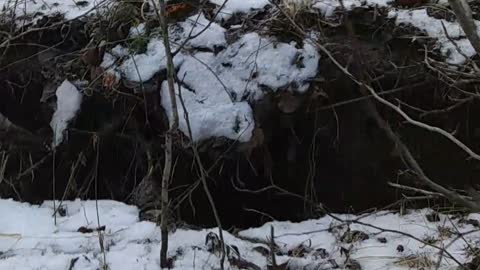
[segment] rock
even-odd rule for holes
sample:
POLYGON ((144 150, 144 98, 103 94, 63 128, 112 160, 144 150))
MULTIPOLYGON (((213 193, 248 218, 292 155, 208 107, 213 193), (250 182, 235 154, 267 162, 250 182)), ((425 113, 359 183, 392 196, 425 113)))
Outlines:
POLYGON ((345 243, 351 243, 355 242, 362 241, 369 239, 369 237, 366 233, 359 231, 353 230, 355 231, 348 231, 342 236, 340 240, 345 243))

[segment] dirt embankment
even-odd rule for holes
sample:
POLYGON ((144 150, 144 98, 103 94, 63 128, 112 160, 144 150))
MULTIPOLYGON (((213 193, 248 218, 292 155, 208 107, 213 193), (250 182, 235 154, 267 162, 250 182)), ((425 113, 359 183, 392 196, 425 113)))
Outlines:
MULTIPOLYGON (((62 16, 45 16, 33 23, 13 31, 8 20, 0 27, 11 36, 4 36, 0 50, 0 113, 18 129, 1 129, 0 196, 36 202, 48 199, 105 198, 134 202, 146 210, 153 209, 158 198, 161 167, 153 171, 153 183, 143 181, 151 163, 163 159, 163 135, 169 122, 161 103, 160 89, 165 76, 164 71, 159 71, 147 81, 138 83, 122 79, 117 82, 101 65, 105 53, 120 45, 130 49, 130 54, 139 54, 147 50, 151 40, 129 35, 131 27, 143 22, 148 32, 154 33, 158 23, 153 17, 144 22, 147 6, 129 4, 101 15, 66 21, 62 16), (64 142, 53 151, 50 146, 53 134, 50 123, 56 105, 55 90, 66 79, 75 82, 84 95, 80 111, 69 125, 64 142), (107 41, 105 47, 98 47, 101 41, 107 41)), ((377 116, 381 116, 409 147, 431 178, 447 186, 462 188, 475 183, 479 176, 478 165, 465 159, 464 153, 441 137, 408 125, 392 111, 374 102, 322 52, 317 75, 308 79, 309 87, 305 92, 291 91, 295 83, 274 92, 263 84, 257 84, 265 90, 262 99, 248 99, 256 126, 250 141, 240 142, 225 138, 211 138, 201 141, 198 146, 220 214, 227 225, 246 226, 257 224, 270 216, 280 219, 300 219, 317 214, 311 202, 321 202, 335 211, 356 211, 385 206, 402 198, 401 194, 388 186, 387 182, 415 183, 391 142, 378 125, 377 116)), ((479 149, 479 106, 475 93, 477 79, 466 80, 460 72, 453 83, 446 75, 441 62, 446 58, 434 49, 436 41, 419 37, 421 33, 414 27, 395 24, 385 8, 363 7, 339 13, 336 19, 327 20, 318 12, 300 9, 295 21, 325 46, 339 63, 414 117, 452 132, 473 149, 479 149)), ((198 176, 188 138, 179 132, 175 148, 175 174, 172 183, 172 205, 179 220, 202 225, 214 225, 206 198, 198 185, 198 176)), ((304 47, 307 39, 293 27, 287 18, 272 6, 247 14, 238 14, 219 23, 225 30, 227 46, 191 48, 195 53, 202 52, 219 55, 247 33, 255 32, 286 44, 295 41, 298 48, 304 47)), ((170 17, 172 25, 183 21, 201 8, 207 19, 215 15, 215 6, 210 5, 193 7, 170 17)), ((468 73, 468 67, 458 67, 460 71, 468 73)))

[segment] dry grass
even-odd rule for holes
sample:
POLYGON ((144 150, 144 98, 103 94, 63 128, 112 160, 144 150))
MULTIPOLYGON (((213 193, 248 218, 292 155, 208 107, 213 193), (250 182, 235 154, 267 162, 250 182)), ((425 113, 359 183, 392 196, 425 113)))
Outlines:
POLYGON ((396 265, 404 267, 408 267, 410 269, 431 269, 435 264, 435 262, 431 260, 429 256, 426 254, 412 254, 414 255, 409 255, 401 258, 397 261, 395 263, 396 265))
POLYGON ((451 228, 446 227, 442 226, 438 226, 437 228, 438 230, 438 234, 439 238, 444 240, 447 239, 451 238, 454 232, 453 232, 451 228))
POLYGON ((281 5, 283 9, 291 18, 295 20, 298 16, 299 15, 306 12, 306 11, 311 10, 314 2, 313 0, 282 0, 282 1, 281 5))

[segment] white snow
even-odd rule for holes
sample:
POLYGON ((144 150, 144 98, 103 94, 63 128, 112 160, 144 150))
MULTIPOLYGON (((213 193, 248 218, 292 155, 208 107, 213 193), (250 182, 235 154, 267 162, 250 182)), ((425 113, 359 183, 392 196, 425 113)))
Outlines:
MULTIPOLYGON (((264 7, 269 4, 269 0, 228 0, 225 5, 223 9, 218 13, 217 19, 229 19, 233 14, 238 13, 247 13, 253 10, 265 8, 264 7)), ((211 3, 215 4, 220 7, 224 4, 225 0, 210 0, 211 3)))
MULTIPOLYGON (((135 82, 147 81, 160 71, 166 69, 166 54, 162 37, 151 37, 148 42, 146 53, 131 55, 127 48, 118 45, 113 48, 111 53, 107 53, 104 57, 103 63, 100 65, 105 68, 110 67, 109 72, 113 74, 122 74, 125 79, 135 82), (111 67, 113 63, 122 58, 127 58, 117 67, 111 67)), ((216 23, 212 23, 204 32, 203 29, 208 25, 209 21, 202 14, 190 17, 185 22, 181 22, 170 27, 170 37, 172 50, 175 50, 189 35, 194 36, 202 32, 199 36, 187 42, 186 47, 216 49, 214 48, 226 46, 225 29, 216 23)), ((130 29, 130 38, 136 38, 145 35, 145 26, 141 24, 130 29)), ((179 53, 173 58, 175 66, 180 66, 186 56, 182 53, 179 53)))
MULTIPOLYGON (((210 23, 203 14, 190 16, 184 21, 170 25, 170 39, 173 50, 183 43, 191 32, 194 36, 202 31, 201 35, 188 42, 183 50, 174 57, 174 63, 178 71, 178 77, 183 79, 182 91, 192 125, 193 140, 199 141, 213 137, 224 137, 241 141, 248 141, 255 126, 250 105, 246 102, 254 102, 264 96, 266 91, 292 91, 305 92, 309 86, 308 81, 318 73, 319 55, 314 47, 307 42, 302 47, 292 42, 290 44, 279 42, 273 37, 261 36, 254 32, 243 34, 238 40, 227 42, 226 35, 227 30, 217 23, 212 23, 206 31, 202 30, 210 23)), ((388 17, 400 25, 410 25, 418 29, 437 42, 437 48, 446 58, 447 63, 460 64, 466 61, 465 57, 475 56, 475 51, 457 23, 433 18, 427 14, 426 7, 408 10, 391 7, 392 0, 344 0, 343 4, 348 11, 358 7, 385 7, 389 9, 388 17), (448 39, 442 27, 442 21, 454 43, 448 39)), ((130 29, 130 38, 147 38, 148 42, 146 53, 132 54, 128 48, 118 45, 106 54, 102 66, 106 72, 133 82, 149 81, 158 73, 166 69, 165 50, 162 39, 154 35, 146 37, 145 24, 140 24, 130 29)), ((225 19, 236 13, 246 13, 265 8, 269 4, 269 0, 229 0, 220 14, 220 18, 225 19)), ((324 16, 332 18, 335 10, 340 9, 340 0, 311 0, 312 7, 320 11, 324 16)), ((162 105, 171 118, 170 103, 165 82, 161 89, 162 105)), ((78 15, 67 0, 56 6, 72 16, 78 15)), ((184 133, 188 133, 182 109, 180 115, 180 128, 184 133)), ((211 3, 221 6, 225 0, 210 0, 211 3)), ((41 8, 38 0, 36 5, 28 6, 32 10, 41 8)), ((55 5, 49 0, 43 3, 55 5)), ((4 5, 7 0, 0 0, 4 5)), ((475 21, 480 28, 480 22, 475 21)))
MULTIPOLYGON (((452 64, 461 64, 468 60, 464 57, 471 57, 476 54, 475 50, 466 37, 458 22, 451 22, 441 19, 437 19, 428 15, 426 8, 407 9, 398 9, 391 7, 392 0, 342 0, 346 10, 351 10, 357 7, 390 7, 388 17, 394 19, 397 25, 410 25, 424 32, 428 37, 437 39, 437 46, 442 54, 446 57, 446 62, 452 64), (443 23, 448 32, 448 36, 457 44, 455 45, 449 40, 441 24, 443 23)), ((334 12, 341 9, 340 1, 336 0, 317 0, 313 5, 313 7, 320 10, 325 17, 331 17, 335 15, 334 12)), ((480 35, 480 21, 475 21, 476 24, 480 35)), ((441 1, 442 6, 449 3, 446 1, 441 1)))
POLYGON ((247 33, 216 56, 212 53, 199 53, 186 59, 177 75, 183 79, 185 83, 194 89, 209 92, 224 93, 228 91, 234 101, 239 101, 248 96, 258 99, 263 97, 262 87, 266 86, 274 91, 294 83, 293 90, 304 91, 308 86, 307 80, 315 76, 318 68, 319 55, 311 45, 305 44, 304 48, 297 49, 294 43, 288 44, 279 42, 272 38, 261 37, 256 33, 247 33))
POLYGON ((68 20, 77 18, 88 14, 89 15, 98 12, 99 8, 104 6, 110 2, 107 0, 89 0, 85 1, 67 0, 17 0, 19 1, 11 0, 0 0, 0 10, 15 11, 15 16, 19 22, 25 21, 28 22, 33 19, 37 19, 42 17, 38 15, 52 15, 58 13, 63 14, 68 20))
MULTIPOLYGON (((402 10, 390 11, 389 16, 391 18, 395 18, 397 24, 411 25, 425 32, 428 37, 437 39, 437 46, 439 47, 442 54, 447 57, 447 62, 453 64, 463 64, 466 60, 462 53, 468 57, 473 57, 476 53, 470 42, 466 38, 462 29, 457 22, 449 22, 445 20, 433 18, 428 15, 426 9, 418 9, 416 10, 402 10), (460 53, 451 40, 449 40, 442 26, 442 22, 445 26, 445 29, 447 29, 448 35, 458 46, 461 52, 460 53)), ((476 25, 480 35, 480 21, 475 21, 476 25)))
POLYGON ((54 146, 58 146, 63 140, 63 133, 67 127, 69 123, 76 115, 80 108, 82 100, 82 94, 78 91, 77 87, 67 80, 65 80, 56 90, 57 103, 57 107, 53 115, 51 120, 50 125, 53 131, 54 137, 52 144, 54 146))
POLYGON ((274 38, 264 38, 255 33, 244 34, 241 39, 234 43, 218 56, 214 68, 220 76, 225 78, 224 80, 232 84, 231 88, 239 99, 246 94, 248 94, 256 99, 262 98, 263 94, 260 86, 266 86, 270 88, 274 91, 280 88, 294 83, 299 87, 295 90, 304 91, 309 86, 304 82, 308 79, 316 75, 318 67, 319 56, 315 49, 307 43, 303 49, 297 49, 294 43, 289 44, 277 42, 274 38))
MULTIPOLYGON (((316 75, 318 67, 319 56, 313 47, 307 44, 304 49, 297 49, 294 44, 279 43, 273 39, 260 37, 257 33, 247 33, 239 40, 227 47, 227 49, 217 54, 201 52, 185 58, 178 72, 178 76, 187 87, 182 87, 182 94, 188 113, 194 141, 200 141, 212 137, 224 137, 241 141, 249 141, 255 125, 251 108, 247 101, 263 98, 264 93, 262 89, 266 87, 273 91, 293 84, 292 89, 298 91, 305 91, 308 87, 306 80, 316 75)), ((170 120, 172 120, 171 105, 166 82, 164 83, 161 91, 162 104, 170 120)), ((177 101, 179 112, 180 129, 188 136, 188 131, 180 101, 177 101)))
MULTIPOLYGON (((306 43, 302 49, 294 43, 281 43, 270 37, 262 37, 256 33, 247 33, 231 44, 227 44, 224 28, 214 22, 204 31, 209 22, 203 15, 194 15, 186 20, 170 27, 171 44, 174 51, 190 34, 195 35, 203 31, 202 34, 187 43, 187 48, 193 49, 191 55, 180 51, 174 58, 174 66, 179 69, 177 76, 183 80, 182 92, 191 125, 193 140, 199 141, 214 137, 223 137, 244 142, 249 140, 255 126, 252 110, 248 102, 262 98, 265 90, 274 91, 285 88, 291 91, 306 91, 309 85, 307 81, 318 73, 319 56, 314 47, 306 43), (198 49, 209 49, 213 52, 198 52, 198 49)), ((147 81, 159 72, 166 69, 166 59, 163 39, 152 37, 149 42, 145 53, 130 55, 127 49, 121 46, 117 46, 104 56, 102 67, 108 72, 134 82, 147 81)), ((163 82, 161 93, 162 104, 171 122, 172 115, 169 95, 166 82, 163 82)), ((183 133, 189 135, 181 103, 178 101, 180 128, 183 133)))
POLYGON ((171 34, 176 40, 177 44, 181 44, 188 38, 190 33, 192 34, 189 36, 193 36, 200 35, 195 38, 188 41, 187 45, 191 47, 198 48, 203 48, 214 49, 217 47, 222 47, 226 46, 227 42, 225 38, 225 34, 226 30, 218 24, 210 21, 206 19, 202 12, 201 13, 190 17, 184 22, 180 22, 178 25, 174 25, 171 29, 171 34))
MULTIPOLYGON (((313 251, 302 259, 294 259, 312 266, 328 265, 328 259, 333 258, 340 266, 346 258, 340 252, 342 247, 350 251, 351 258, 357 261, 363 269, 388 269, 392 270, 409 269, 408 267, 399 265, 399 261, 408 257, 422 255, 434 262, 438 260, 439 256, 443 256, 440 269, 457 269, 458 265, 444 254, 440 254, 438 250, 401 233, 409 234, 423 240, 435 240, 434 246, 443 247, 460 262, 468 261, 465 249, 467 245, 477 246, 480 230, 469 225, 459 223, 449 217, 440 215, 440 222, 428 222, 426 216, 431 210, 426 210, 415 211, 403 216, 396 213, 382 212, 366 215, 362 218, 354 215, 333 215, 344 220, 355 220, 387 230, 392 230, 397 232, 384 232, 372 227, 355 224, 350 225, 350 231, 362 231, 368 235, 369 239, 352 243, 341 242, 340 240, 349 226, 337 227, 343 223, 327 216, 317 220, 310 220, 299 223, 283 222, 270 222, 261 227, 240 232, 241 236, 265 240, 269 233, 271 225, 275 228, 275 238, 276 242, 284 252, 294 249, 301 244, 313 251), (322 261, 315 257, 315 252, 322 248, 330 255, 322 261), (470 234, 465 234, 465 240, 458 240, 457 234, 474 231, 470 234), (398 245, 405 247, 403 252, 397 252, 398 245), (378 238, 385 238, 386 243, 381 243, 378 238)), ((478 219, 478 215, 474 214, 468 218, 478 219)), ((412 269, 418 269, 422 267, 413 267, 412 269)), ((426 267, 423 269, 435 269, 426 267)))
MULTIPOLYGON (((384 7, 389 6, 390 3, 394 1, 390 0, 343 0, 343 5, 346 10, 351 10, 357 7, 384 7)), ((320 10, 323 16, 328 17, 333 16, 336 10, 341 10, 342 6, 340 0, 314 0, 313 8, 320 10)))
MULTIPOLYGON (((250 139, 254 127, 253 114, 250 105, 246 102, 232 102, 227 94, 219 88, 208 89, 208 84, 214 81, 205 80, 202 84, 206 86, 207 88, 203 88, 198 85, 194 86, 198 89, 194 93, 182 86, 181 92, 188 115, 193 141, 199 141, 213 137, 223 137, 244 142, 250 139)), ((163 82, 161 91, 162 105, 168 116, 171 124, 173 117, 169 93, 167 82, 163 82)), ((178 95, 178 86, 175 87, 179 117, 179 129, 189 137, 189 133, 185 113, 178 95)), ((209 77, 213 77, 205 70, 199 73, 209 77)), ((202 70, 206 68, 192 63, 202 70)), ((194 77, 199 79, 202 77, 194 77)))
POLYGON ((146 27, 145 23, 141 23, 135 26, 132 26, 129 32, 129 37, 132 38, 140 37, 144 35, 145 35, 146 31, 146 27))
MULTIPOLYGON (((149 41, 146 52, 141 54, 132 55, 119 66, 119 70, 124 76, 128 80, 138 82, 150 80, 157 72, 166 68, 166 56, 165 49, 162 38, 154 38, 149 41)), ((183 60, 182 54, 179 54, 173 58, 175 67, 180 64, 183 60)))
MULTIPOLYGON (((11 200, 0 200, 0 266, 0 270, 37 269, 62 270, 68 269, 77 270, 94 270, 102 268, 104 263, 98 232, 84 233, 76 232, 81 227, 95 229, 99 227, 97 220, 97 209, 94 201, 79 201, 63 202, 62 206, 66 211, 66 216, 57 216, 57 225, 54 224, 53 213, 53 202, 46 202, 39 206, 15 202, 11 200)), ((134 207, 112 201, 98 201, 98 216, 100 220, 100 226, 105 226, 105 230, 102 234, 105 251, 106 263, 110 269, 121 270, 144 269, 159 269, 160 232, 154 223, 138 221, 138 210, 134 207)), ((219 264, 219 258, 206 250, 205 239, 207 233, 214 230, 190 231, 178 230, 170 235, 169 253, 170 257, 176 256, 175 269, 211 269, 219 264)), ((225 232, 225 238, 229 244, 233 244, 243 251, 246 259, 265 263, 265 259, 260 254, 251 251, 253 245, 238 239, 225 232)))
MULTIPOLYGON (((396 232, 384 232, 368 226, 344 223, 327 216, 319 219, 303 221, 299 223, 285 222, 270 222, 259 228, 253 228, 239 232, 240 238, 224 232, 226 245, 238 247, 241 259, 253 263, 262 269, 266 269, 269 259, 257 251, 257 247, 267 248, 266 241, 270 234, 270 226, 274 227, 276 244, 283 255, 276 255, 278 263, 287 262, 298 269, 331 269, 334 262, 344 269, 345 256, 340 253, 342 248, 349 250, 350 256, 361 265, 362 269, 383 269, 400 270, 409 268, 398 263, 419 255, 434 263, 441 257, 440 270, 454 270, 458 266, 445 254, 441 255, 437 249, 425 245, 404 234, 408 234, 423 240, 430 240, 435 246, 443 247, 461 263, 472 260, 467 251, 468 246, 477 246, 480 235, 479 229, 456 218, 439 214, 440 222, 429 222, 425 216, 432 211, 430 209, 411 211, 405 215, 388 212, 379 212, 361 216, 347 215, 333 215, 344 220, 357 220, 364 223, 396 232), (351 231, 360 231, 368 234, 368 239, 349 243, 340 240, 349 227, 351 231), (287 255, 299 250, 300 246, 306 250, 301 256, 287 255), (399 244, 405 248, 403 252, 396 251, 399 244), (385 243, 380 242, 378 238, 385 238, 385 243)), ((0 270, 35 269, 64 270, 92 270, 101 269, 104 263, 111 269, 120 270, 143 269, 159 269, 160 232, 156 224, 145 221, 139 221, 137 208, 113 201, 98 201, 98 209, 94 201, 67 201, 61 203, 61 207, 65 211, 58 211, 55 225, 53 216, 54 210, 52 200, 39 205, 33 205, 0 198, 0 270), (82 227, 94 230, 83 234, 77 230, 82 227), (101 234, 104 241, 100 241, 99 232, 94 229, 105 226, 101 234), (104 252, 100 246, 100 242, 104 243, 104 252)), ((218 233, 218 229, 192 230, 177 229, 169 234, 169 257, 174 257, 174 269, 218 269, 220 258, 219 254, 209 252, 205 240, 208 233, 218 233)), ((479 220, 480 214, 470 214, 466 219, 479 220)), ((226 260, 226 269, 237 269, 226 260)))

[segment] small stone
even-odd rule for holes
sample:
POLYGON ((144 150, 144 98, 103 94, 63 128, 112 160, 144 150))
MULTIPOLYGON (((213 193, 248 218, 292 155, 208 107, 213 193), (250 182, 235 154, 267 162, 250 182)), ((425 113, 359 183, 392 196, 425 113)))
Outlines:
POLYGON ((323 248, 319 248, 318 250, 317 248, 313 254, 313 256, 317 257, 317 256, 321 258, 321 259, 325 259, 325 258, 329 257, 329 254, 327 250, 323 248))
POLYGON ((62 205, 57 208, 58 214, 59 216, 64 217, 67 215, 67 210, 65 206, 62 205))
POLYGON ((258 252, 264 256, 269 256, 270 254, 270 250, 265 247, 261 246, 257 246, 252 249, 257 252, 258 252))
POLYGON ((430 222, 440 222, 440 217, 438 213, 437 212, 433 212, 431 213, 426 215, 426 219, 430 222))
POLYGON ((358 261, 353 260, 349 260, 345 265, 345 269, 357 270, 361 270, 362 269, 360 263, 356 262, 358 261))
POLYGON ((378 242, 383 243, 387 243, 387 239, 384 237, 379 237, 381 238, 377 238, 378 242))
POLYGON ((341 238, 340 240, 345 243, 351 243, 355 242, 362 241, 369 239, 369 237, 366 233, 359 231, 347 231, 341 238))

